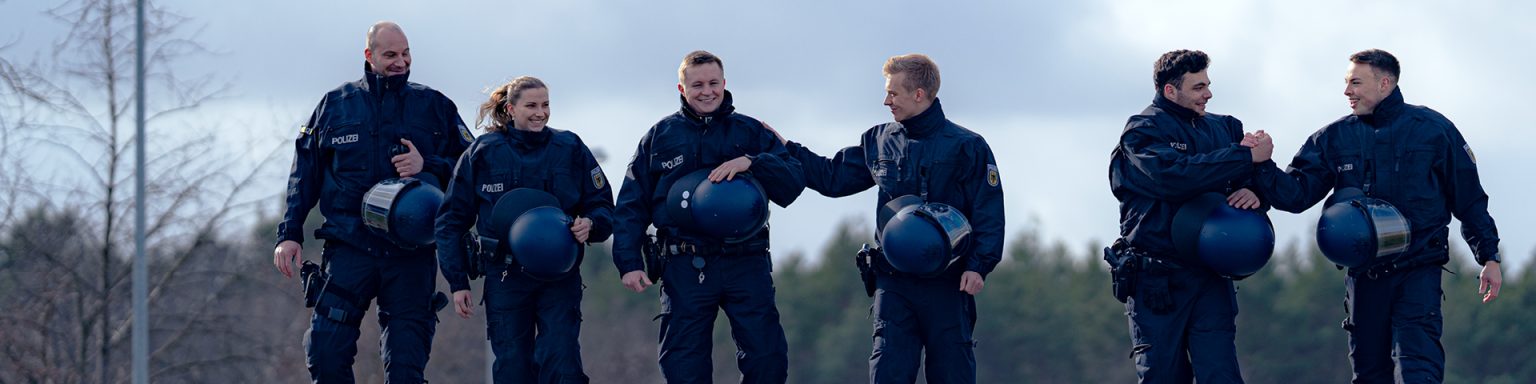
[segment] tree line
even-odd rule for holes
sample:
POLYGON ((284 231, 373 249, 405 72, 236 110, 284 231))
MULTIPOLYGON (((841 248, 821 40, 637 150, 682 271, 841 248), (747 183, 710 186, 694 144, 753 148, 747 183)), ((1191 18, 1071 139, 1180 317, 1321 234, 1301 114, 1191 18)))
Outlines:
MULTIPOLYGON (((185 260, 163 256, 151 262, 152 276, 163 276, 151 301, 152 372, 155 382, 298 382, 306 379, 302 341, 310 313, 301 305, 299 282, 282 278, 269 263, 274 217, 245 234, 209 238, 185 260)), ((978 297, 977 360, 980 383, 1130 382, 1135 379, 1124 307, 1110 296, 1107 271, 1094 244, 1077 251, 1065 244, 1044 242, 1033 231, 1014 235, 1004 259, 978 297)), ((94 331, 95 311, 108 310, 110 320, 127 319, 127 299, 118 299, 104 305, 94 302, 98 287, 79 276, 93 276, 100 243, 91 241, 91 227, 80 210, 30 209, 0 236, 0 382, 98 382, 96 350, 102 347, 94 331)), ((1238 352, 1245 378, 1252 383, 1345 382, 1349 377, 1347 335, 1343 329, 1343 274, 1311 247, 1291 246, 1279 250, 1263 271, 1238 283, 1238 352)), ((869 236, 868 224, 848 220, 815 255, 785 254, 775 266, 776 295, 790 349, 790 383, 848 383, 866 381, 871 340, 870 298, 866 297, 850 257, 869 236)), ((1536 353, 1526 345, 1536 332, 1525 320, 1536 315, 1536 298, 1520 288, 1525 268, 1513 268, 1504 294, 1491 305, 1480 304, 1470 256, 1457 255, 1444 279, 1447 382, 1526 383, 1536 377, 1536 353)), ((656 362, 659 301, 656 288, 637 295, 622 288, 605 244, 589 246, 582 268, 585 289, 581 343, 587 372, 595 382, 662 382, 656 362)), ((484 310, 467 321, 441 312, 427 377, 436 382, 483 382, 487 361, 484 310)), ((364 326, 356 369, 361 382, 382 382, 377 340, 378 327, 371 312, 364 326)), ((724 317, 716 322, 714 363, 717 382, 736 381, 735 352, 724 317)), ((105 348, 116 363, 104 368, 113 383, 125 380, 127 345, 109 340, 105 348)), ((126 257, 113 257, 112 270, 126 269, 126 257)))

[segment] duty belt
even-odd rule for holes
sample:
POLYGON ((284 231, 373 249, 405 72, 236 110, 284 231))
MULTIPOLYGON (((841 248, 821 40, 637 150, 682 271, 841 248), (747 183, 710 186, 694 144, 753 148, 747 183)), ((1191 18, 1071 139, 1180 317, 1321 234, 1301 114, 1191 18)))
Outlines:
MULTIPOLYGON (((904 272, 896 269, 885 256, 883 250, 871 258, 871 266, 874 271, 885 275, 897 277, 917 279, 926 279, 959 276, 954 270, 955 266, 951 265, 930 275, 926 275, 904 272)), ((954 262, 954 264, 965 265, 964 260, 954 262)))
POLYGON ((1404 271, 1432 264, 1434 259, 1413 258, 1408 260, 1395 260, 1388 262, 1382 262, 1362 268, 1352 268, 1350 274, 1356 276, 1364 276, 1373 280, 1387 276, 1400 271, 1404 271))
POLYGON ((1374 280, 1398 272, 1434 264, 1440 263, 1446 258, 1436 258, 1426 257, 1423 253, 1438 249, 1444 249, 1447 240, 1443 237, 1432 237, 1426 247, 1427 250, 1421 250, 1417 252, 1406 252, 1395 255, 1391 260, 1382 261, 1370 264, 1362 268, 1350 268, 1349 275, 1354 276, 1364 276, 1374 280))
POLYGON ((1136 263, 1137 270, 1144 271, 1169 271, 1185 269, 1185 266, 1172 258, 1153 256, 1150 252, 1146 252, 1133 247, 1128 247, 1123 251, 1133 257, 1132 262, 1136 263))
POLYGON ((694 241, 678 239, 661 239, 660 249, 662 253, 669 256, 688 255, 730 255, 766 252, 769 248, 768 241, 756 240, 733 244, 694 241))

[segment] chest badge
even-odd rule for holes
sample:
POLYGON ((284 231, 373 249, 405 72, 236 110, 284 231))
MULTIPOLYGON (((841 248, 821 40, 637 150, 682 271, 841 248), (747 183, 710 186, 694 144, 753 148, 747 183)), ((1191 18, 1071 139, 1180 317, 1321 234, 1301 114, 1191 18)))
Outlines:
POLYGON ((336 137, 331 138, 331 145, 340 145, 356 143, 360 140, 360 135, 355 133, 342 136, 336 137))
POLYGON ((675 168, 683 163, 684 159, 683 155, 678 155, 670 160, 662 162, 663 168, 670 170, 675 168))

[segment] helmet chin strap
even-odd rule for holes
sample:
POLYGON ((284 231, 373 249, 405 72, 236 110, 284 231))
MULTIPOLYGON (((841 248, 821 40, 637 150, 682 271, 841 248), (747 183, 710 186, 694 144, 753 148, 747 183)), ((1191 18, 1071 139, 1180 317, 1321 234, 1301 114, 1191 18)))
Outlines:
POLYGON ((929 186, 928 179, 928 167, 925 165, 920 165, 918 170, 919 172, 919 177, 918 181, 919 185, 920 197, 925 202, 929 201, 928 196, 928 190, 929 186))

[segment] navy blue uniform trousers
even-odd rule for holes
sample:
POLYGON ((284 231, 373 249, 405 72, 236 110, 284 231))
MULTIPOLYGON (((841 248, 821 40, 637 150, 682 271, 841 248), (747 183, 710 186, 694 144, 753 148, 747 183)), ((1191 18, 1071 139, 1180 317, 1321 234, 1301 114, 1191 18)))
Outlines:
POLYGON ((871 382, 880 384, 895 383, 908 384, 915 383, 922 358, 926 352, 926 378, 928 383, 976 383, 976 369, 973 332, 976 319, 975 297, 960 290, 959 276, 926 279, 879 274, 876 281, 877 289, 873 307, 873 348, 869 363, 871 382))
MULTIPOLYGON (((356 295, 361 302, 361 307, 330 294, 322 295, 322 305, 329 304, 360 315, 368 310, 369 303, 376 300, 378 305, 378 321, 381 327, 381 355, 389 383, 424 383, 423 372, 427 363, 437 320, 431 302, 435 291, 436 259, 431 250, 402 251, 397 249, 376 249, 376 254, 339 242, 327 241, 322 253, 329 261, 327 270, 331 278, 330 284, 356 295)), ((314 313, 305 341, 308 368, 314 383, 354 383, 352 367, 357 350, 356 343, 360 335, 359 327, 337 322, 314 313)))
MULTIPOLYGON (((1139 383, 1242 383, 1235 347, 1237 305, 1234 285, 1231 281, 1206 270, 1184 268, 1168 271, 1169 294, 1172 300, 1171 308, 1166 313, 1155 313, 1134 295, 1127 301, 1126 306, 1133 346, 1131 355, 1136 364, 1139 383)), ((1143 277, 1137 293, 1147 292, 1148 279, 1143 277)))
POLYGON ((499 275, 487 277, 484 298, 487 309, 489 339, 496 358, 493 367, 494 381, 499 384, 516 383, 588 383, 589 379, 583 371, 578 340, 582 320, 580 307, 583 291, 581 277, 578 272, 550 282, 539 281, 515 271, 510 273, 503 279, 499 275))
POLYGON ((660 365, 664 378, 671 384, 712 383, 712 364, 711 359, 713 328, 719 310, 724 311, 730 323, 732 336, 737 347, 737 364, 742 376, 742 383, 785 383, 787 379, 787 342, 775 301, 775 291, 771 275, 771 260, 767 253, 750 255, 705 256, 706 264, 702 270, 694 268, 690 255, 669 257, 661 286, 662 313, 658 317, 660 321, 660 365), (700 271, 705 275, 704 281, 699 280, 700 271))
POLYGON ((1439 383, 1443 381, 1444 350, 1440 340, 1443 331, 1441 268, 1437 265, 1427 265, 1374 277, 1365 274, 1349 276, 1346 281, 1346 305, 1349 315, 1343 324, 1350 336, 1350 355, 1354 370, 1353 383, 1439 383))

